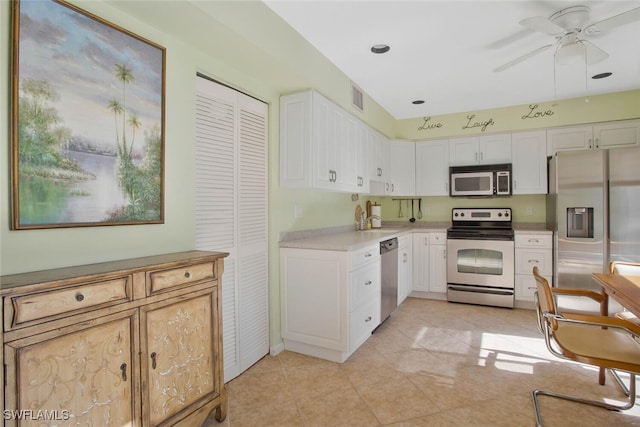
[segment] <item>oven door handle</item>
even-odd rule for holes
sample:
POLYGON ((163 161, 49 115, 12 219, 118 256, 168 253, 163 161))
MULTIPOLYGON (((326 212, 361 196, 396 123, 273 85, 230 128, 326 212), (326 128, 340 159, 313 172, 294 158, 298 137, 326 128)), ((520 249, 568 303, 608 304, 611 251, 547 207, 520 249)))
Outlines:
POLYGON ((487 288, 463 287, 462 286, 448 285, 448 289, 454 291, 466 292, 479 293, 499 295, 512 295, 514 294, 513 290, 499 290, 487 288))

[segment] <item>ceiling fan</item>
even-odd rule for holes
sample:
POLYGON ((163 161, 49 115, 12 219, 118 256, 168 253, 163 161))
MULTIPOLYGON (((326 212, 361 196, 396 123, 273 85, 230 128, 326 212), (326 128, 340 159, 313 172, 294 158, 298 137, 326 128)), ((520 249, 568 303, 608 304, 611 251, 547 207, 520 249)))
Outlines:
POLYGON ((640 7, 635 8, 592 24, 590 24, 590 7, 579 5, 566 8, 552 14, 548 19, 540 16, 530 17, 519 22, 519 24, 531 30, 555 37, 556 41, 527 53, 496 68, 492 71, 501 72, 555 46, 556 48, 554 56, 556 62, 560 64, 570 63, 579 58, 583 63, 592 64, 605 60, 610 55, 594 44, 583 38, 583 36, 596 35, 610 30, 616 27, 640 20, 640 7))

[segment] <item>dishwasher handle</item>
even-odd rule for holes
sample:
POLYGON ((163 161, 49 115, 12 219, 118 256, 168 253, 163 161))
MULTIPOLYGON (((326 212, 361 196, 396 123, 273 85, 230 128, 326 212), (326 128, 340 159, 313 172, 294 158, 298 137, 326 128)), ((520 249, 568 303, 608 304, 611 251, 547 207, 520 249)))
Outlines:
POLYGON ((388 240, 382 241, 380 243, 380 253, 381 255, 398 249, 398 240, 397 238, 393 238, 388 240))

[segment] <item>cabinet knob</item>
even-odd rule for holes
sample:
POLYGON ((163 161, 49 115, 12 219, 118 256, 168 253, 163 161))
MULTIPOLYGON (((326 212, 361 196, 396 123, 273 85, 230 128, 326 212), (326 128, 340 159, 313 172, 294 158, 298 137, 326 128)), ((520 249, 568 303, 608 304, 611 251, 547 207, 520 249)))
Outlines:
POLYGON ((156 369, 157 365, 157 364, 156 360, 157 356, 156 352, 152 352, 150 355, 150 356, 152 360, 152 369, 156 369))
POLYGON ((367 286, 371 285, 373 283, 371 282, 373 281, 369 280, 365 282, 364 285, 367 286))
POLYGON ((120 368, 122 376, 123 381, 127 381, 127 376, 126 371, 127 365, 126 363, 122 363, 120 366, 120 368))
POLYGON ((373 317, 369 316, 365 319, 365 322, 368 322, 372 320, 372 318, 373 317))
POLYGON ((75 296, 76 301, 81 302, 84 300, 84 295, 82 293, 78 292, 75 296))
POLYGON ((186 278, 190 278, 191 277, 191 273, 188 271, 184 273, 184 277, 186 278))
POLYGON ((365 258, 371 257, 372 255, 372 253, 367 253, 363 256, 365 256, 365 258))

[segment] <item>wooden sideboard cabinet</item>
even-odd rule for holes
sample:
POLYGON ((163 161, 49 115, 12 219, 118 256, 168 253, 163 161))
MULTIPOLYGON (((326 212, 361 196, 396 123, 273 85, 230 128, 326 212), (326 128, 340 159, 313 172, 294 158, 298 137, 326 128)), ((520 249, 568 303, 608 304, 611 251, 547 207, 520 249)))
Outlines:
POLYGON ((148 426, 165 425, 200 426, 209 415, 221 422, 226 416, 227 400, 223 377, 221 307, 221 278, 225 253, 190 251, 171 254, 5 276, 1 276, 0 289, 3 313, 2 333, 4 368, 3 422, 7 425, 59 425, 148 426))

